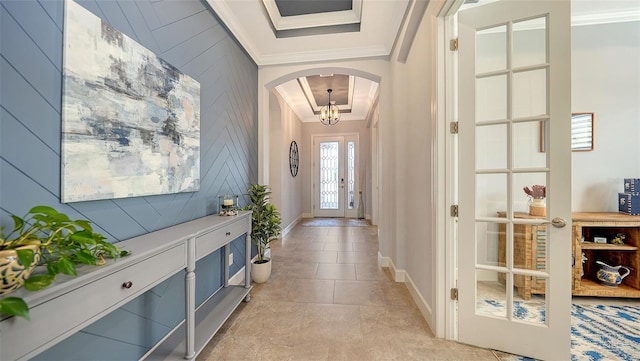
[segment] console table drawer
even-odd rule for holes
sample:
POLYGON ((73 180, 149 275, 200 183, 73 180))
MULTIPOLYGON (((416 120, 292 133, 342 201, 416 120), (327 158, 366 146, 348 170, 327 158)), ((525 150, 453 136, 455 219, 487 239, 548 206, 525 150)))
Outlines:
POLYGON ((32 356, 44 349, 84 327, 147 290, 156 284, 185 267, 186 263, 186 243, 181 243, 175 247, 167 250, 103 277, 30 309, 31 322, 15 317, 3 321, 0 327, 1 336, 0 343, 0 360, 13 360, 32 356))
POLYGON ((227 243, 245 233, 250 229, 250 217, 246 217, 223 227, 201 235, 196 238, 196 259, 199 259, 220 248, 227 243))

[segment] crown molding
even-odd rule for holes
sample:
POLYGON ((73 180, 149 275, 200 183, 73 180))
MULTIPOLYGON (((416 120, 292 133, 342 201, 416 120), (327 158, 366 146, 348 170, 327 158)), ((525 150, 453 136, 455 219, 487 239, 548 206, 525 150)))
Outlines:
POLYGON ((259 60, 259 52, 252 44, 251 38, 244 29, 244 26, 239 23, 232 11, 228 6, 225 1, 207 0, 206 1, 216 14, 222 21, 239 43, 243 46, 245 50, 257 65, 260 65, 259 60))
POLYGON ((316 51, 307 51, 293 52, 278 54, 264 55, 259 58, 258 65, 273 65, 288 64, 310 62, 325 62, 339 60, 344 60, 361 58, 380 57, 388 57, 391 51, 384 46, 372 46, 370 47, 357 47, 345 49, 328 49, 316 51))

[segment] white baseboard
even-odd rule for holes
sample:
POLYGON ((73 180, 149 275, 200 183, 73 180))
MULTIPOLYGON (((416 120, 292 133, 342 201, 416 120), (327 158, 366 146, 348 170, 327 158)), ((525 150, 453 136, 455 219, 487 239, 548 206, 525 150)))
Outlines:
POLYGON ((240 285, 244 284, 245 278, 245 267, 243 266, 238 272, 231 277, 230 276, 229 283, 231 285, 240 285))
POLYGON ((313 218, 313 214, 311 213, 303 213, 302 216, 302 218, 313 218))
POLYGON ((405 271, 405 283, 414 301, 420 310, 422 314, 432 331, 435 330, 435 322, 433 313, 431 308, 425 300, 420 293, 409 275, 405 271))
POLYGON ((403 270, 397 270, 393 262, 390 257, 386 257, 382 256, 380 252, 378 254, 378 263, 380 267, 386 268, 390 268, 390 270, 394 278, 395 283, 396 282, 404 282, 405 271, 403 270))
POLYGON ((384 257, 379 251, 378 256, 378 263, 380 267, 389 268, 391 273, 393 276, 395 281, 405 283, 414 301, 420 310, 421 313, 427 322, 431 330, 435 330, 434 317, 431 307, 429 305, 418 290, 408 273, 404 270, 398 270, 390 257, 384 257))
POLYGON ((282 231, 282 237, 283 237, 290 231, 300 222, 303 217, 301 216, 300 216, 297 218, 292 222, 285 228, 282 231))
POLYGON ((387 268, 389 267, 390 258, 388 257, 383 257, 381 253, 379 251, 378 253, 378 264, 380 267, 387 268))

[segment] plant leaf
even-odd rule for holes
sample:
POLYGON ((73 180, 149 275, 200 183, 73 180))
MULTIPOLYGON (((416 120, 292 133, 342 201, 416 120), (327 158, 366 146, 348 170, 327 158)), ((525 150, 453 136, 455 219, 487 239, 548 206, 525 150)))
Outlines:
POLYGON ((77 275, 76 271, 75 264, 66 257, 61 257, 59 261, 58 262, 58 271, 64 274, 75 276, 77 275))
POLYGON ((79 242, 81 243, 88 242, 92 244, 95 244, 95 240, 94 235, 92 232, 85 230, 81 230, 83 231, 78 231, 70 235, 70 239, 75 242, 79 242))
POLYGON ((75 220, 74 223, 81 228, 88 231, 93 231, 93 229, 89 221, 85 220, 75 220))
POLYGON ((24 284, 24 288, 30 291, 37 291, 45 288, 49 286, 55 279, 55 275, 45 274, 35 274, 37 275, 32 275, 27 279, 25 280, 24 284))
POLYGON ((96 263, 96 258, 91 252, 86 250, 83 250, 75 254, 77 258, 77 260, 81 263, 91 265, 95 265, 96 263))
POLYGON ((71 222, 71 220, 66 214, 62 213, 58 213, 54 215, 52 215, 51 219, 56 222, 71 222))
POLYGON ((10 215, 13 220, 14 224, 14 228, 13 232, 14 232, 22 228, 24 224, 24 220, 21 218, 14 215, 10 215))
POLYGON ((29 213, 41 213, 49 215, 53 215, 58 214, 58 210, 57 212, 54 208, 47 206, 39 205, 41 206, 36 206, 30 209, 29 213))
POLYGON ((0 300, 0 312, 9 315, 17 316, 18 317, 22 317, 29 320, 28 306, 24 300, 20 298, 14 297, 8 297, 0 300))
POLYGON ((19 261, 23 266, 26 270, 27 269, 31 266, 34 256, 35 252, 33 250, 29 249, 16 249, 17 256, 19 260, 19 261))
POLYGON ((47 269, 49 274, 51 275, 55 275, 59 273, 59 270, 57 262, 49 262, 51 263, 47 263, 47 269))

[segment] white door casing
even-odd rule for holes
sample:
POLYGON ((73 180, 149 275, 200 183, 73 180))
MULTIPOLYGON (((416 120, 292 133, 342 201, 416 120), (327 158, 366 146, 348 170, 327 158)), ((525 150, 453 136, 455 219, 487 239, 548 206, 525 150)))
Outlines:
POLYGON ((568 1, 498 1, 459 12, 459 164, 458 286, 459 290, 458 337, 461 342, 541 359, 570 359, 571 244, 570 55, 570 6, 568 1), (542 185, 546 187, 546 216, 528 216, 528 205, 523 186, 542 185), (526 224, 537 230, 531 237, 533 256, 522 258, 522 242, 514 242, 526 224), (551 227, 550 220, 565 219, 568 224, 562 228, 551 227), (538 291, 533 295, 527 294, 525 285, 537 285, 538 291), (546 140, 546 152, 540 152, 540 142, 546 140))

